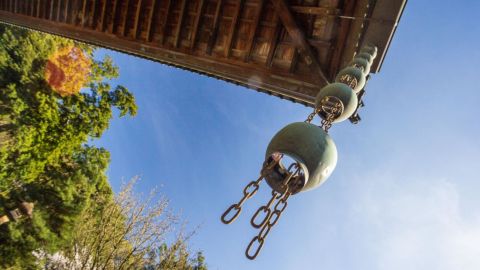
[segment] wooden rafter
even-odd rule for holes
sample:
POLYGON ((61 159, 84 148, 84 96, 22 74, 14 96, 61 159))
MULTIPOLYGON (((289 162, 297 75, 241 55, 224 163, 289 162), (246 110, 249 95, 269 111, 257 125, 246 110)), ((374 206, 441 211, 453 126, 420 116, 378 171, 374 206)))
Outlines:
POLYGON ((205 0, 199 0, 199 1, 197 9, 197 13, 195 18, 194 25, 192 30, 192 34, 190 42, 190 48, 193 50, 195 48, 195 44, 197 36, 199 30, 199 26, 200 22, 204 7, 205 0))
POLYGON ((313 15, 318 15, 322 16, 335 15, 339 14, 340 10, 335 8, 320 7, 306 6, 291 6, 290 8, 293 12, 298 13, 313 15))
POLYGON ((316 81, 321 85, 329 82, 319 63, 315 55, 313 50, 310 45, 307 41, 304 33, 297 24, 295 19, 290 11, 289 7, 285 0, 271 0, 272 3, 277 13, 285 28, 301 54, 302 54, 306 62, 318 77, 314 76, 316 81))
POLYGON ((88 20, 85 20, 85 16, 87 15, 87 0, 83 0, 82 13, 82 19, 81 23, 82 27, 85 27, 85 22, 88 20))
POLYGON ((213 25, 208 42, 207 47, 206 53, 211 56, 218 32, 219 24, 220 20, 220 16, 222 8, 223 0, 218 0, 215 12, 214 18, 213 25))
POLYGON ((179 41, 180 41, 182 27, 186 11, 187 0, 182 0, 182 1, 179 13, 179 17, 176 30, 175 33, 174 44, 173 44, 176 49, 179 45, 179 41))
POLYGON ((275 14, 274 25, 275 23, 274 29, 274 33, 271 40, 270 39, 269 49, 270 47, 268 54, 266 63, 267 67, 271 67, 273 63, 273 61, 279 40, 280 35, 282 27, 279 17, 275 14))
MULTIPOLYGON (((331 59, 329 69, 332 75, 336 73, 340 64, 342 55, 345 47, 345 41, 347 38, 350 29, 351 21, 349 20, 341 20, 338 29, 338 37, 336 41, 336 45, 334 50, 331 55, 331 59)), ((343 11, 342 15, 345 15, 349 16, 353 15, 353 11, 355 6, 356 1, 352 0, 345 0, 344 5, 343 11)))
POLYGON ((233 16, 230 29, 225 46, 225 50, 224 53, 227 58, 230 56, 232 45, 233 38, 235 37, 237 26, 242 9, 243 8, 244 0, 239 0, 235 10, 234 16, 233 16))
POLYGON ((160 41, 159 40, 160 45, 163 45, 166 39, 166 32, 168 20, 168 18, 170 14, 171 7, 172 5, 171 0, 167 0, 166 9, 165 7, 165 12, 162 23, 162 30, 161 34, 160 41))
POLYGON ((40 16, 40 12, 41 0, 37 0, 37 4, 36 17, 39 18, 40 16))
POLYGON ((68 21, 69 7, 70 9, 69 5, 70 7, 70 0, 66 0, 64 12, 64 22, 67 23, 68 21))
POLYGON ((139 28, 140 13, 142 8, 142 0, 138 0, 136 14, 135 12, 135 17, 133 33, 133 37, 135 40, 138 34, 139 28))
POLYGON ((130 0, 126 0, 125 7, 124 15, 122 23, 122 35, 125 36, 126 36, 127 32, 127 27, 128 15, 130 8, 130 0))
POLYGON ((101 12, 100 19, 100 24, 99 22, 100 27, 100 31, 104 31, 105 27, 105 23, 106 9, 108 0, 103 0, 101 12))
POLYGON ((81 22, 81 26, 84 27, 85 25, 86 20, 85 16, 86 17, 87 1, 88 0, 83 0, 82 11, 81 22))
POLYGON ((148 19, 147 23, 149 24, 147 26, 146 41, 150 43, 153 30, 153 26, 152 28, 155 12, 156 14, 155 10, 157 5, 156 4, 156 0, 152 0, 152 4, 149 12, 148 19))
POLYGON ((264 4, 265 4, 265 0, 259 0, 259 2, 256 10, 255 17, 253 24, 253 28, 249 35, 247 42, 246 48, 245 52, 246 52, 244 59, 246 62, 250 61, 255 35, 256 35, 261 16, 264 4))
POLYGON ((110 33, 114 33, 116 29, 116 19, 118 11, 119 6, 118 4, 118 0, 113 0, 113 5, 111 19, 111 23, 109 27, 109 31, 110 33))
POLYGON ((60 21, 61 5, 62 1, 60 0, 58 0, 57 7, 56 21, 60 21))
POLYGON ((89 20, 89 25, 93 28, 95 28, 95 24, 94 26, 96 15, 97 10, 96 8, 97 4, 97 0, 92 0, 91 15, 90 13, 89 20))
MULTIPOLYGON (((54 0, 50 0, 49 13, 49 20, 52 20, 53 16, 53 12, 54 0)), ((17 7, 17 0, 15 0, 15 10, 17 7)), ((17 10, 14 11, 17 12, 17 10)))

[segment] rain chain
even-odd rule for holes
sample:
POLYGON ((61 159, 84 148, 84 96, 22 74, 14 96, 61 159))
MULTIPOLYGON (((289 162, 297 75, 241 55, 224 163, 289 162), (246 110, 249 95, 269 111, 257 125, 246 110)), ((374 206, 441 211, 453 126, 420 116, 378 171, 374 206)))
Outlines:
POLYGON ((334 170, 337 162, 337 148, 328 133, 329 128, 334 124, 345 120, 352 116, 359 106, 358 94, 364 87, 373 61, 377 53, 377 47, 372 45, 365 45, 349 64, 338 73, 333 83, 327 85, 320 90, 315 100, 315 109, 304 122, 297 122, 289 124, 274 135, 267 148, 264 162, 257 180, 251 182, 245 186, 242 197, 238 202, 231 205, 221 216, 221 221, 226 224, 232 223, 241 213, 243 204, 257 193, 263 179, 272 188, 271 197, 266 204, 259 207, 250 220, 251 225, 260 231, 249 243, 245 252, 246 257, 251 260, 257 257, 264 244, 265 239, 288 205, 288 199, 295 194, 313 189, 324 183, 334 170), (311 123, 317 114, 322 119, 320 127, 311 123), (294 161, 288 165, 284 164, 286 155, 294 161))

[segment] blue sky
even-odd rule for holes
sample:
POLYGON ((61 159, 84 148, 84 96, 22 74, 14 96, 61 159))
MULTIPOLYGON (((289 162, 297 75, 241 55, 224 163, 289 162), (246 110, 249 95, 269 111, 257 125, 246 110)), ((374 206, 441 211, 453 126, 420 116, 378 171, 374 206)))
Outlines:
POLYGON ((333 126, 330 132, 337 146, 339 157, 336 169, 328 181, 318 189, 293 196, 285 213, 270 234, 259 257, 253 262, 245 258, 244 249, 256 232, 249 224, 249 219, 257 207, 268 199, 268 187, 264 184, 258 194, 247 203, 239 219, 230 226, 223 225, 218 218, 230 204, 239 199, 244 185, 257 177, 266 146, 276 131, 291 122, 303 121, 311 109, 221 81, 123 54, 102 50, 100 54, 108 53, 120 67, 120 77, 117 81, 134 92, 139 108, 138 115, 131 119, 115 119, 110 128, 97 143, 111 151, 112 160, 109 171, 110 180, 116 191, 123 180, 140 174, 139 190, 146 192, 157 185, 170 200, 171 207, 193 226, 200 225, 200 230, 192 240, 193 250, 204 250, 210 269, 463 269, 480 269, 480 141, 479 103, 480 25, 477 21, 480 2, 472 1, 409 1, 401 22, 380 73, 372 77, 367 86, 366 105, 361 111, 362 121, 358 126, 345 122, 333 126))

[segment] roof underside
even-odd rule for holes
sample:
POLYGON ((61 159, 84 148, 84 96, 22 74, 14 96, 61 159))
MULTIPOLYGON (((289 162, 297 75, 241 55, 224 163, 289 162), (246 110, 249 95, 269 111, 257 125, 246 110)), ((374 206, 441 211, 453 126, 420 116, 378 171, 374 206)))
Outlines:
POLYGON ((338 70, 349 61, 364 42, 373 43, 379 47, 379 54, 372 68, 372 72, 378 72, 406 1, 405 0, 209 0, 0 0, 0 21, 32 29, 63 36, 147 58, 239 84, 310 106, 318 90, 333 79, 338 70))

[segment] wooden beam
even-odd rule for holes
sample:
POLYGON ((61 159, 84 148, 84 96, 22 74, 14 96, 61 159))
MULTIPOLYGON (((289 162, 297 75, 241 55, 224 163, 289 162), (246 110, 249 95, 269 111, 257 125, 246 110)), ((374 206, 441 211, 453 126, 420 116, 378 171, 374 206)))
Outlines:
POLYGON ((40 16, 40 12, 41 0, 37 0, 37 4, 36 17, 39 18, 40 16))
MULTIPOLYGON (((342 55, 346 45, 346 41, 352 22, 353 21, 347 20, 340 20, 338 31, 337 38, 334 50, 331 54, 331 58, 329 67, 330 75, 333 76, 337 73, 341 61, 342 55)), ((354 0, 345 0, 344 3, 343 11, 342 15, 346 15, 349 16, 353 15, 354 10, 356 1, 354 0)))
MULTIPOLYGON (((49 13, 49 20, 52 20, 53 16, 53 12, 54 0, 51 0, 50 3, 49 10, 50 8, 49 13)), ((18 0, 14 0, 16 1, 18 0)))
POLYGON ((340 11, 339 9, 333 8, 322 7, 306 6, 291 6, 290 9, 294 12, 303 14, 314 15, 326 16, 333 15, 338 15, 340 11))
POLYGON ((269 50, 266 62, 267 67, 271 67, 273 63, 273 61, 279 40, 280 34, 282 30, 282 26, 279 21, 280 21, 279 18, 276 13, 275 16, 275 20, 274 25, 275 23, 274 32, 272 38, 270 41, 269 46, 269 50))
POLYGON ((151 6, 149 14, 147 23, 149 24, 147 26, 146 41, 150 43, 153 30, 153 26, 152 28, 155 12, 156 6, 156 0, 152 0, 152 6, 151 6))
POLYGON ((203 0, 199 0, 198 6, 197 9, 197 13, 195 18, 194 25, 192 30, 192 34, 190 42, 190 46, 191 50, 193 50, 195 46, 197 36, 199 29, 199 25, 203 11, 205 1, 203 0))
POLYGON ((57 7, 56 21, 58 21, 59 23, 60 19, 61 7, 62 0, 58 0, 57 7))
POLYGON ((160 41, 159 40, 160 45, 163 45, 165 40, 166 40, 166 32, 168 20, 168 18, 170 14, 171 7, 172 5, 171 0, 167 0, 167 5, 165 9, 165 15, 162 22, 162 31, 160 41))
POLYGON ((113 6, 111 20, 111 24, 109 26, 109 31, 110 33, 114 33, 116 30, 116 26, 117 28, 116 22, 118 10, 120 5, 118 4, 118 0, 113 0, 113 6))
POLYGON ((32 16, 33 18, 34 14, 34 9, 35 5, 34 2, 36 1, 32 0, 33 1, 29 2, 30 12, 30 16, 32 16))
POLYGON ((175 65, 181 68, 221 79, 263 91, 266 91, 311 106, 314 104, 314 97, 318 89, 318 85, 312 81, 311 76, 294 76, 280 70, 267 70, 260 66, 242 62, 225 59, 220 59, 213 61, 211 57, 203 55, 194 55, 178 50, 172 50, 160 47, 156 44, 149 44, 127 39, 123 39, 119 43, 119 38, 114 35, 107 34, 88 28, 83 28, 68 24, 59 24, 51 21, 34 18, 29 16, 13 14, 9 12, 0 11, 0 16, 1 20, 10 23, 44 32, 67 37, 83 42, 97 46, 111 48, 121 52, 125 52, 171 65, 175 65))
POLYGON ((83 0, 82 11, 81 26, 84 27, 86 19, 85 18, 86 14, 87 0, 83 0))
POLYGON ((239 0, 235 10, 235 12, 233 16, 230 29, 225 46, 224 51, 225 57, 229 58, 231 51, 233 39, 235 36, 240 15, 243 7, 244 1, 245 0, 239 0))
POLYGON ((70 0, 66 0, 64 12, 64 22, 67 23, 68 23, 68 16, 70 11, 69 8, 70 4, 70 0))
POLYGON ((294 48, 294 53, 292 57, 292 59, 290 63, 289 72, 291 73, 295 73, 296 67, 298 63, 299 53, 298 54, 298 49, 296 48, 294 48))
POLYGON ((122 25, 122 35, 125 36, 126 36, 128 16, 128 13, 130 9, 130 0, 126 0, 125 4, 125 8, 123 20, 122 25))
POLYGON ((95 30, 95 24, 94 26, 96 12, 97 12, 96 8, 97 4, 97 0, 92 0, 91 15, 90 13, 89 19, 89 23, 90 27, 94 28, 95 30))
POLYGON ((179 13, 179 17, 177 26, 175 34, 174 44, 173 44, 175 48, 177 48, 179 44, 179 41, 181 37, 182 23, 183 25, 184 17, 185 17, 187 0, 182 0, 181 7, 179 13))
POLYGON ((219 25, 221 11, 222 9, 223 0, 218 0, 215 12, 212 30, 208 41, 206 53, 209 55, 211 55, 217 37, 219 25))
POLYGON ((136 13, 135 15, 135 19, 133 33, 133 37, 135 40, 138 34, 139 26, 139 24, 140 14, 142 6, 142 0, 138 0, 136 13))
POLYGON ((265 4, 265 0, 259 0, 258 6, 256 11, 255 18, 253 24, 253 28, 249 34, 249 36, 247 42, 246 50, 245 51, 246 53, 244 57, 244 61, 246 62, 250 61, 253 45, 255 36, 257 31, 261 16, 264 4, 265 4))
POLYGON ((290 36, 292 40, 296 45, 300 52, 303 56, 306 62, 317 76, 313 76, 318 82, 319 85, 323 85, 329 82, 318 61, 315 55, 313 50, 307 41, 304 33, 297 24, 295 19, 290 11, 289 7, 285 0, 271 0, 272 3, 285 28, 290 36))
POLYGON ((106 12, 106 8, 108 0, 103 0, 101 13, 100 20, 100 24, 99 22, 100 27, 100 31, 103 32, 105 29, 105 25, 106 19, 105 21, 106 12))

